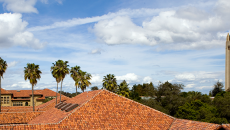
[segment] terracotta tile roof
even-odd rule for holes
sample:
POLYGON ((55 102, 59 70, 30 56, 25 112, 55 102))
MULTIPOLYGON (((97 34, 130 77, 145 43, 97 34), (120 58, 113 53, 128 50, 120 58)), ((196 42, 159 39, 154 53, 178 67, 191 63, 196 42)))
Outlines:
POLYGON ((1 126, 0 124, 0 129, 27 129, 31 130, 36 129, 154 129, 158 130, 179 129, 209 129, 209 130, 222 128, 222 126, 217 124, 208 123, 181 119, 177 119, 149 107, 113 93, 106 90, 96 90, 98 91, 85 92, 73 98, 66 101, 66 103, 76 103, 81 105, 69 112, 62 111, 56 108, 52 108, 28 122, 28 124, 11 125, 7 125, 1 126))
POLYGON ((222 128, 222 126, 218 124, 209 123, 196 121, 189 120, 183 119, 176 119, 173 123, 171 127, 170 126, 170 130, 186 130, 184 129, 191 130, 202 130, 200 129, 205 130, 205 129, 208 130, 216 130, 222 128))
MULTIPOLYGON (((39 90, 35 90, 38 92, 42 93, 44 97, 49 96, 56 96, 56 92, 55 92, 51 90, 46 88, 47 89, 39 90)), ((60 96, 59 92, 58 95, 59 96, 60 96)))
MULTIPOLYGON (((29 95, 32 95, 32 90, 20 90, 20 92, 17 91, 19 90, 6 90, 8 91, 12 93, 13 93, 13 97, 32 97, 29 95)), ((34 95, 42 95, 42 93, 38 92, 39 91, 34 90, 34 95)))
POLYGON ((230 124, 222 124, 222 126, 224 129, 225 130, 230 130, 230 124))
MULTIPOLYGON (((61 121, 64 117, 70 113, 70 112, 61 111, 61 110, 54 107, 49 110, 48 110, 43 114, 36 118, 30 122, 28 123, 31 124, 48 123, 55 123, 61 121), (42 120, 45 119, 47 120, 42 120)), ((68 100, 64 102, 68 103, 73 103, 82 104, 89 100, 90 99, 96 94, 100 92, 102 90, 96 90, 98 91, 94 91, 89 93, 83 93, 74 97, 75 98, 71 98, 68 100)))
MULTIPOLYGON (((56 104, 56 98, 55 98, 50 101, 40 105, 36 107, 38 110, 39 111, 44 111, 48 110, 52 108, 54 108, 54 107, 56 104)), ((64 101, 71 99, 70 98, 63 95, 62 94, 62 99, 61 100, 64 101)), ((60 100, 59 96, 57 101, 58 101, 59 104, 60 100)))
POLYGON ((18 123, 23 124, 27 123, 36 117, 43 113, 44 112, 16 112, 18 113, 14 112, 10 112, 4 113, 1 112, 0 115, 0 122, 1 126, 3 124, 14 124, 18 123))
POLYGON ((4 90, 6 89, 1 88, 1 94, 13 94, 11 92, 4 90))
POLYGON ((61 121, 61 124, 65 124, 69 126, 72 125, 71 129, 72 128, 79 129, 101 129, 105 128, 112 129, 110 128, 121 129, 130 129, 134 128, 139 129, 165 129, 169 128, 174 119, 174 118, 165 114, 143 105, 128 99, 109 92, 105 90, 96 90, 98 91, 86 92, 81 94, 73 98, 66 101, 66 103, 75 103, 80 104, 80 106, 69 112, 62 111, 56 108, 52 108, 34 119, 27 124, 53 123, 57 123, 61 121))

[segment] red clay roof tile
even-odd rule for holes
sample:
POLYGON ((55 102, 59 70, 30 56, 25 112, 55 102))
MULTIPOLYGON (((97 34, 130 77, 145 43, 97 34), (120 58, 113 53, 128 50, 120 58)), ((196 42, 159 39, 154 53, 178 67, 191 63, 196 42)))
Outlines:
MULTIPOLYGON (((10 125, 0 126, 0 129, 56 129, 155 129, 163 130, 174 129, 218 129, 223 127, 217 124, 208 123, 181 119, 177 119, 149 107, 113 93, 106 90, 96 90, 98 91, 85 92, 73 98, 66 101, 66 103, 75 103, 81 105, 69 112, 62 111, 54 107, 50 109, 43 113, 24 125, 10 125)), ((228 128, 228 125, 225 126, 228 128)))
POLYGON ((2 88, 1 89, 1 94, 12 94, 12 93, 2 88))
POLYGON ((170 130, 185 130, 183 129, 196 130, 202 129, 205 130, 203 129, 210 130, 216 130, 222 128, 222 126, 218 124, 209 123, 196 121, 189 120, 183 119, 176 119, 173 123, 171 127, 170 126, 170 130))

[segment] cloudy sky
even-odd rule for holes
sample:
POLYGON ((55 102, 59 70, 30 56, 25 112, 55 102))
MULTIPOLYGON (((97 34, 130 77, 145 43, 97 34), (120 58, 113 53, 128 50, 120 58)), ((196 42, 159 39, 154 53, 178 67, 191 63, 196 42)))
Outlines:
MULTIPOLYGON (((157 86, 159 82, 183 83, 186 86, 183 91, 199 91, 203 93, 208 93, 212 88, 213 84, 217 81, 225 82, 225 40, 230 28, 230 12, 229 14, 230 2, 226 0, 135 0, 33 0, 0 0, 1 7, 0 8, 0 55, 8 64, 8 68, 2 81, 2 88, 9 90, 27 89, 31 89, 29 82, 24 80, 24 75, 23 70, 27 63, 34 63, 39 65, 42 72, 41 79, 34 89, 41 89, 48 88, 56 91, 56 80, 51 76, 50 68, 54 62, 60 59, 69 62, 70 67, 78 65, 82 70, 92 74, 91 86, 87 90, 94 86, 101 88, 103 76, 110 74, 115 74, 119 84, 122 80, 126 80, 131 88, 133 84, 140 84, 150 82, 157 86)), ((69 92, 75 92, 74 82, 68 74, 63 83, 63 90, 69 92)))

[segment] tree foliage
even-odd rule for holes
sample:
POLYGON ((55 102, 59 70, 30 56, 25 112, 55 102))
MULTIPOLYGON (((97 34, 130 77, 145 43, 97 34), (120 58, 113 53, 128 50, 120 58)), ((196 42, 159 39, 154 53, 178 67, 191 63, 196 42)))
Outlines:
POLYGON ((99 90, 97 86, 94 86, 90 89, 93 90, 99 90))
POLYGON ((128 85, 130 84, 126 84, 128 83, 124 80, 123 80, 118 87, 117 94, 118 94, 122 96, 124 96, 128 98, 129 96, 130 91, 129 90, 128 85))
MULTIPOLYGON (((59 61, 55 61, 55 65, 53 62, 53 65, 55 66, 51 67, 52 73, 52 75, 56 75, 54 76, 55 78, 58 77, 58 82, 60 79, 61 83, 61 90, 59 91, 62 91, 62 87, 63 81, 66 75, 69 74, 69 68, 68 61, 58 60, 59 61)), ((61 93, 60 95, 60 102, 61 100, 61 93)))
POLYGON ((217 81, 214 85, 213 88, 213 90, 211 90, 211 94, 214 98, 215 97, 217 93, 224 91, 223 88, 224 87, 222 82, 217 81))
POLYGON ((102 85, 104 86, 102 87, 112 92, 115 92, 116 93, 118 85, 117 87, 117 81, 114 74, 109 74, 105 76, 104 77, 102 82, 104 83, 102 85))
MULTIPOLYGON (((0 56, 0 91, 1 89, 1 78, 3 78, 3 74, 4 74, 6 70, 8 65, 7 65, 6 61, 4 61, 0 56)), ((0 97, 0 111, 1 113, 1 101, 2 103, 1 99, 0 97)), ((0 92, 0 96, 1 98, 1 90, 0 92)))
POLYGON ((37 83, 37 79, 39 79, 42 77, 39 75, 43 73, 39 70, 39 65, 35 65, 34 63, 29 64, 31 63, 28 63, 26 68, 25 66, 24 69, 24 79, 27 80, 27 79, 29 80, 31 85, 32 85, 32 97, 33 111, 35 111, 34 104, 34 87, 37 83))

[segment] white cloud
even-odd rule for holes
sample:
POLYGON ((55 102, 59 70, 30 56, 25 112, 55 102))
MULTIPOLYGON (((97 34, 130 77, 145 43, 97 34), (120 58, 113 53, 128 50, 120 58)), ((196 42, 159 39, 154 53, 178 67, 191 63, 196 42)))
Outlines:
POLYGON ((16 13, 38 13, 37 9, 33 7, 35 6, 33 5, 35 5, 37 0, 0 0, 0 2, 2 1, 4 2, 3 6, 9 11, 12 11, 16 13))
MULTIPOLYGON (((42 3, 47 4, 49 3, 49 0, 40 0, 42 3)), ((64 0, 55 0, 57 3, 62 4, 62 1, 64 0)))
POLYGON ((127 73, 126 75, 120 76, 116 76, 116 79, 122 81, 122 80, 126 80, 127 83, 139 81, 139 79, 137 75, 133 73, 127 73))
POLYGON ((193 88, 195 84, 188 84, 187 83, 186 88, 193 88))
POLYGON ((178 80, 195 80, 195 75, 191 73, 182 73, 184 74, 179 74, 175 75, 175 78, 178 80))
POLYGON ((144 76, 143 83, 148 83, 152 82, 152 78, 148 76, 146 76, 145 78, 144 76))
MULTIPOLYGON (((188 6, 176 10, 162 11, 157 15, 152 17, 151 21, 143 21, 142 26, 135 25, 130 18, 130 16, 118 16, 112 19, 108 20, 102 20, 95 24, 93 31, 99 40, 108 44, 136 44, 159 45, 158 50, 185 50, 208 49, 220 47, 224 47, 223 43, 225 39, 219 34, 226 33, 226 28, 229 28, 230 26, 227 22, 226 16, 230 19, 228 15, 224 16, 216 15, 212 12, 207 13, 206 11, 200 9, 193 6, 188 6)), ((221 0, 216 3, 224 4, 224 2, 220 2, 221 0)), ((227 3, 225 6, 230 7, 227 3)))
POLYGON ((92 54, 101 54, 101 51, 103 50, 99 49, 95 49, 90 52, 92 54))
POLYGON ((99 85, 100 84, 101 85, 102 84, 102 80, 104 79, 100 78, 102 77, 97 74, 92 74, 92 77, 90 81, 91 83, 99 85))
POLYGON ((26 88, 27 89, 32 88, 32 87, 29 81, 23 81, 25 82, 20 82, 12 84, 13 85, 6 87, 9 88, 9 87, 15 89, 20 88, 24 88, 22 89, 26 88))
POLYGON ((204 89, 210 89, 210 90, 214 87, 212 86, 199 86, 201 87, 196 87, 196 89, 201 89, 199 90, 204 89))
POLYGON ((91 17, 83 18, 75 18, 64 21, 56 22, 51 25, 45 26, 40 26, 32 27, 27 30, 32 31, 38 31, 50 29, 60 28, 65 27, 69 27, 86 24, 88 23, 92 23, 97 22, 103 20, 111 19, 116 17, 119 16, 128 16, 133 18, 144 17, 152 16, 158 14, 160 11, 165 10, 169 10, 167 9, 146 9, 142 8, 144 9, 122 9, 117 12, 113 13, 110 12, 110 13, 100 16, 91 17))
POLYGON ((147 32, 141 27, 137 26, 133 23, 129 17, 124 17, 126 16, 120 17, 122 16, 118 16, 111 20, 105 20, 101 21, 96 24, 95 23, 94 29, 93 29, 97 37, 102 41, 108 44, 127 44, 125 43, 132 44, 136 44, 140 43, 144 44, 155 45, 156 43, 155 39, 150 37, 149 36, 147 32))
POLYGON ((223 75, 225 73, 221 72, 211 72, 200 71, 196 72, 186 72, 178 74, 175 75, 175 80, 184 81, 201 81, 199 82, 204 83, 208 81, 208 79, 210 79, 214 80, 219 77, 223 75))
POLYGON ((19 62, 18 61, 15 61, 8 63, 8 67, 10 67, 8 68, 16 66, 19 62))
POLYGON ((24 30, 27 28, 25 27, 29 24, 25 21, 24 21, 21 19, 22 15, 17 13, 12 14, 10 13, 3 13, 5 14, 0 14, 0 30, 5 30, 0 32, 0 43, 1 47, 0 48, 2 48, 14 46, 19 46, 37 48, 43 48, 45 44, 44 43, 40 43, 38 39, 36 39, 32 33, 24 30))

